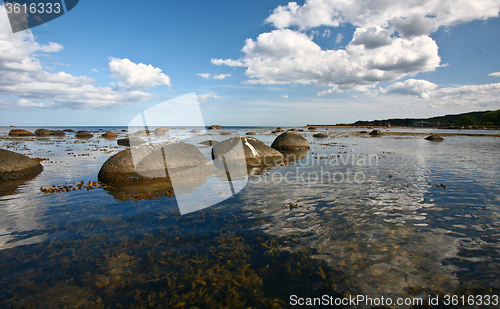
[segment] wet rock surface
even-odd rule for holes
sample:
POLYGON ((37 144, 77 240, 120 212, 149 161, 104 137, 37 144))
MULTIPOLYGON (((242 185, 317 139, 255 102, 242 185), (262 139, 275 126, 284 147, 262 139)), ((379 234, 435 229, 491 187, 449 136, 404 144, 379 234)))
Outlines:
POLYGON ((251 166, 272 165, 280 163, 283 159, 283 155, 278 151, 266 145, 261 141, 251 137, 237 136, 220 142, 213 147, 212 152, 212 157, 214 160, 218 158, 223 158, 224 161, 233 163, 234 162, 246 163, 251 166), (242 148, 238 145, 241 143, 242 148))
POLYGON ((36 134, 32 132, 22 129, 14 129, 9 132, 9 136, 36 136, 36 134))
POLYGON ((161 181, 167 179, 173 174, 187 173, 194 168, 201 170, 210 170, 214 168, 212 164, 203 156, 196 146, 184 143, 174 143, 176 144, 143 145, 122 151, 109 158, 102 166, 98 175, 98 180, 106 183, 121 182, 134 182, 161 181))
POLYGON ((130 147, 132 145, 140 145, 145 143, 146 141, 143 139, 139 137, 131 137, 127 138, 119 139, 117 142, 118 145, 130 147))
POLYGON ((443 141, 444 139, 444 138, 437 134, 432 134, 424 139, 427 139, 425 140, 434 141, 443 141))
POLYGON ((296 132, 294 131, 287 131, 278 136, 274 141, 271 146, 273 148, 277 150, 294 150, 309 149, 310 146, 306 139, 296 132))
POLYGON ((21 154, 6 150, 0 148, 0 182, 14 180, 29 178, 40 173, 43 169, 42 165, 38 162, 28 157, 21 154))

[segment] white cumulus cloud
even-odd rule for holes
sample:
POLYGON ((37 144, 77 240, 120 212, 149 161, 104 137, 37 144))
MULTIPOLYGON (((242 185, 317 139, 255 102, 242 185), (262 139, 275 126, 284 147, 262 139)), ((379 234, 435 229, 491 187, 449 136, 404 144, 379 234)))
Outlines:
POLYGON ((217 99, 224 98, 221 96, 216 95, 218 94, 212 93, 208 93, 204 94, 201 94, 196 96, 199 103, 205 103, 212 100, 217 99))
POLYGON ((221 75, 217 75, 213 76, 213 79, 222 80, 226 78, 226 77, 230 77, 232 75, 230 74, 219 74, 221 75))
POLYGON ((397 82, 390 86, 385 88, 381 88, 380 91, 383 93, 397 94, 408 95, 415 95, 421 98, 429 98, 433 92, 438 86, 431 82, 424 80, 409 79, 403 82, 397 82))
POLYGON ((282 95, 279 97, 287 99, 290 97, 287 95, 282 95))
POLYGON ((479 0, 475 1, 465 0, 437 0, 403 1, 355 0, 351 1, 339 0, 306 0, 303 6, 291 1, 286 5, 277 7, 266 20, 277 28, 285 28, 297 25, 300 29, 307 29, 322 26, 331 26, 336 27, 348 23, 361 27, 366 27, 375 25, 387 27, 392 22, 397 20, 405 33, 410 34, 428 29, 427 23, 433 24, 430 28, 434 31, 443 26, 450 26, 475 20, 484 20, 498 16, 500 7, 497 0, 479 0), (408 28, 412 25, 420 30, 412 30, 408 28))
POLYGON ((340 90, 349 90, 361 85, 374 85, 381 81, 396 80, 410 74, 434 70, 439 66, 440 60, 436 43, 429 37, 424 36, 406 39, 396 37, 387 39, 385 43, 375 48, 376 42, 361 41, 358 45, 348 44, 344 50, 323 50, 304 33, 287 29, 279 29, 268 33, 260 34, 256 40, 248 39, 242 50, 244 54, 240 59, 232 60, 212 59, 213 64, 248 67, 244 74, 250 78, 246 83, 255 84, 315 84, 321 86, 332 86, 337 85, 340 90))
POLYGON ((120 80, 117 85, 126 87, 132 90, 141 90, 156 86, 157 85, 164 85, 171 86, 170 78, 163 73, 161 69, 153 67, 151 64, 147 65, 140 63, 136 64, 128 59, 115 58, 111 57, 108 64, 113 76, 120 80))
MULTIPOLYGON (((212 59, 212 64, 246 68, 245 75, 249 78, 245 83, 256 84, 314 84, 318 86, 326 86, 331 89, 318 92, 319 96, 346 90, 360 90, 365 91, 383 81, 393 81, 422 72, 432 71, 439 67, 441 60, 436 43, 429 35, 441 27, 447 27, 475 20, 484 20, 499 16, 499 0, 424 0, 420 1, 336 0, 306 0, 303 6, 293 2, 275 8, 265 21, 278 29, 261 34, 255 39, 247 39, 242 49, 242 56, 238 59, 212 59), (344 49, 323 49, 313 41, 314 35, 307 36, 305 32, 320 26, 339 27, 346 24, 350 24, 356 27, 352 40, 344 49)), ((337 44, 343 39, 343 35, 338 33, 336 39, 337 44)), ((419 95, 426 96, 426 92, 421 88, 419 95)), ((404 91, 395 87, 392 91, 404 91)), ((312 30, 313 35, 318 30, 312 30)))
POLYGON ((197 75, 205 79, 209 79, 210 78, 210 74, 208 73, 198 73, 197 75))
POLYGON ((500 72, 496 72, 488 74, 488 76, 499 77, 500 77, 500 72))
POLYGON ((57 43, 39 44, 30 29, 13 34, 10 26, 5 7, 0 4, 0 94, 9 97, 17 97, 17 105, 25 107, 62 107, 86 109, 95 108, 110 108, 147 100, 153 98, 151 94, 138 91, 117 91, 109 87, 94 87, 95 80, 85 76, 76 76, 63 72, 49 73, 43 70, 43 65, 38 57, 43 53, 52 53, 62 51, 64 47, 57 43))

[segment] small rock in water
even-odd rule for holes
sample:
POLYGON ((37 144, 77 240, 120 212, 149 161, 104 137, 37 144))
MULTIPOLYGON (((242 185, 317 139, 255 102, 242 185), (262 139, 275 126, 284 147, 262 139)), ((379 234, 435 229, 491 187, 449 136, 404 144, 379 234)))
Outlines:
POLYGON ((382 132, 379 130, 373 130, 368 134, 371 136, 378 136, 382 135, 382 132))
POLYGON ((119 135, 113 132, 107 132, 101 135, 101 136, 105 138, 115 138, 119 135))
POLYGON ((139 137, 131 137, 127 138, 119 139, 117 142, 117 144, 122 146, 126 146, 130 147, 130 145, 134 145, 132 146, 144 144, 146 141, 143 139, 139 137))
POLYGON ((425 140, 434 141, 443 141, 444 139, 444 138, 437 134, 432 134, 424 139, 427 139, 425 140))
POLYGON ((93 136, 94 135, 85 131, 79 131, 76 133, 76 137, 79 138, 92 138, 93 136))
POLYGON ((314 134, 313 137, 320 138, 327 138, 328 136, 328 134, 324 133, 316 133, 318 134, 314 134))
POLYGON ((37 136, 48 136, 52 135, 52 131, 45 129, 38 129, 34 131, 37 136))

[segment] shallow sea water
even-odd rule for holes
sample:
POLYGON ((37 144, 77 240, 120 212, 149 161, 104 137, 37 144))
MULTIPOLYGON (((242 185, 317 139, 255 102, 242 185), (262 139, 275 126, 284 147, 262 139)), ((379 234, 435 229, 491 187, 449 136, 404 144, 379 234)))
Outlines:
MULTIPOLYGON (((69 133, 64 137, 32 138, 11 138, 7 136, 9 128, 0 128, 0 147, 28 155, 33 158, 49 158, 41 163, 45 170, 34 179, 3 187, 0 201, 0 305, 7 308, 106 308, 246 308, 301 307, 291 305, 290 296, 307 297, 330 296, 334 299, 359 295, 375 298, 419 297, 425 301, 437 294, 443 302, 445 295, 500 295, 500 190, 499 169, 500 137, 447 136, 443 142, 430 142, 423 139, 431 130, 412 130, 410 134, 369 137, 352 129, 331 129, 329 139, 312 138, 312 132, 301 132, 312 145, 306 156, 287 165, 271 167, 250 176, 244 189, 221 203, 181 216, 174 197, 145 195, 88 185, 89 181, 96 181, 101 164, 113 154, 126 148, 116 145, 116 141, 96 137, 82 140, 69 133), (82 190, 47 194, 38 189, 60 185, 76 187, 83 180, 82 190)), ((219 136, 220 130, 210 131, 191 140, 194 144, 207 139, 221 140, 237 135, 242 135, 251 129, 230 128, 231 136, 219 136)), ((264 128, 252 128, 256 138, 270 145, 277 135, 264 128)), ((186 136, 185 130, 173 130, 161 139, 172 141, 186 136)), ((84 128, 96 132, 112 130, 124 136, 123 128, 84 128)), ((204 191, 195 187, 186 192, 202 200, 204 191)), ((199 148, 208 158, 210 148, 199 148)), ((362 303, 354 307, 371 307, 362 303)))

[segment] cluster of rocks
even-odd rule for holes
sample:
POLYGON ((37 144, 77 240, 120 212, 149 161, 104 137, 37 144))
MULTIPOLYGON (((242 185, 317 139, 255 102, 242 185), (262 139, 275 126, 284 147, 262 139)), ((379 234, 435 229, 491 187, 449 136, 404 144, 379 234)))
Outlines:
MULTIPOLYGON (((286 163, 290 155, 300 158, 307 155, 310 146, 306 139, 295 129, 291 129, 277 136, 270 147, 259 140, 247 135, 255 135, 255 132, 247 132, 245 136, 236 136, 220 142, 209 140, 199 143, 206 146, 212 147, 211 152, 213 163, 208 160, 195 145, 182 143, 151 145, 141 138, 133 136, 117 140, 117 144, 130 147, 110 157, 102 166, 98 174, 98 180, 105 184, 113 185, 115 189, 120 185, 128 186, 131 196, 138 196, 146 191, 151 196, 151 185, 159 192, 164 189, 173 194, 171 179, 174 175, 184 175, 188 176, 192 173, 196 173, 196 181, 187 181, 185 186, 199 185, 214 173, 225 173, 230 170, 234 171, 234 166, 244 166, 244 173, 250 173, 250 169, 272 166, 286 163)), ((0 182, 28 179, 34 177, 43 170, 42 164, 23 155, 6 150, 0 149, 0 182)), ((44 129, 37 129, 34 133, 20 129, 10 131, 9 136, 39 136, 64 135, 64 131, 52 131, 44 129)), ((78 131, 75 135, 80 138, 91 138, 93 134, 83 131, 78 131)), ((425 140, 436 141, 443 141, 442 137, 436 134, 431 134, 425 140)), ((118 134, 111 132, 107 132, 101 135, 106 138, 117 138, 118 134)), ((329 134, 320 132, 312 136, 316 138, 326 138, 329 134)), ((168 132, 168 127, 158 127, 153 132, 168 132)), ((368 134, 372 136, 379 136, 383 133, 378 130, 374 130, 368 134)), ((192 129, 190 133, 202 133, 197 129, 192 129)), ((211 126, 210 129, 217 129, 221 126, 211 126)), ((308 130, 315 131, 316 127, 309 127, 308 130)), ((67 128, 66 132, 72 131, 67 128)))
MULTIPOLYGON (((55 131, 44 129, 37 129, 34 133, 30 131, 23 129, 13 129, 9 132, 9 136, 16 137, 23 137, 36 136, 40 137, 57 136, 65 136, 66 132, 75 132, 71 129, 59 130, 53 130, 55 131)), ((94 135, 86 131, 79 131, 74 135, 78 138, 90 138, 94 137, 94 135)), ((118 137, 118 134, 108 131, 101 135, 102 137, 107 138, 114 138, 118 137)))
POLYGON ((34 133, 30 131, 22 129, 14 129, 9 132, 9 136, 17 137, 36 136, 41 136, 41 137, 45 136, 49 136, 53 135, 58 136, 64 136, 66 132, 58 130, 54 131, 53 131, 45 129, 36 129, 34 133))
MULTIPOLYGON (((168 181, 172 175, 176 175, 180 173, 187 174, 194 172, 216 170, 227 170, 228 166, 243 165, 250 167, 270 166, 282 163, 284 159, 283 151, 307 151, 310 147, 306 139, 295 131, 287 131, 278 136, 270 148, 261 141, 255 138, 247 136, 236 136, 220 142, 209 140, 200 143, 212 147, 211 154, 214 164, 208 161, 195 146, 183 143, 152 145, 146 144, 142 139, 132 144, 132 149, 123 150, 109 158, 102 166, 98 176, 99 181, 106 183, 136 183, 168 181)), ((131 138, 127 139, 129 147, 131 138)), ((118 140, 119 144, 124 142, 124 140, 118 140)))

